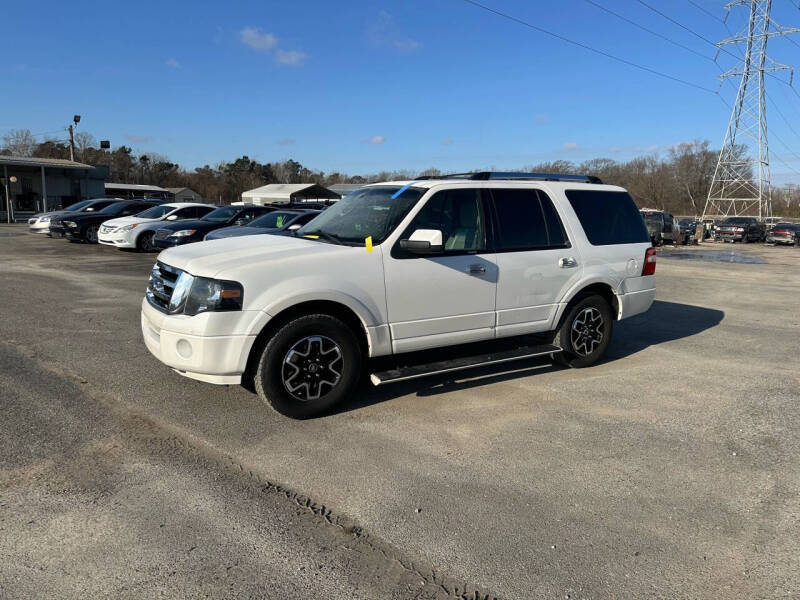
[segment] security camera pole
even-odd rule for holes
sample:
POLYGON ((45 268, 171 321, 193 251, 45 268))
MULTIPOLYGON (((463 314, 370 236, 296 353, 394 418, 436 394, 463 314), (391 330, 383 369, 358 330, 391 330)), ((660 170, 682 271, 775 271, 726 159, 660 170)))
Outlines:
POLYGON ((74 157, 75 144, 74 143, 74 129, 79 123, 81 118, 80 115, 74 115, 73 119, 74 125, 70 124, 68 128, 70 140, 70 160, 74 162, 75 158, 74 157))

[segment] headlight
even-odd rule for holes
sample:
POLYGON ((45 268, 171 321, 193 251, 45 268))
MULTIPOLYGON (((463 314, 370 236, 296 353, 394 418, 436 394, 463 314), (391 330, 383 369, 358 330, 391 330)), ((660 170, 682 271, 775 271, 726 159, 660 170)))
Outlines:
POLYGON ((51 217, 40 217, 39 220, 39 222, 43 223, 48 222, 51 220, 51 217))
POLYGON ((77 225, 74 221, 63 221, 63 225, 70 228, 74 228, 78 226, 77 225))
POLYGON ((175 232, 170 235, 170 237, 184 237, 193 235, 196 231, 197 230, 181 230, 175 232))
POLYGON ((171 312, 181 312, 186 315, 191 316, 210 311, 235 311, 242 310, 243 302, 243 288, 241 284, 233 281, 218 280, 202 277, 196 277, 183 273, 178 278, 169 307, 171 312))
POLYGON ((132 224, 121 227, 116 231, 121 232, 129 231, 137 227, 139 225, 137 224, 132 224))

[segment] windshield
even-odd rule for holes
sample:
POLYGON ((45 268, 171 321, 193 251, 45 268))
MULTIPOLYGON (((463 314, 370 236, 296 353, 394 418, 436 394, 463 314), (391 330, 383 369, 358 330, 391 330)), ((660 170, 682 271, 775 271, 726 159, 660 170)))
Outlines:
POLYGON ((94 200, 85 200, 78 202, 68 206, 62 210, 69 211, 78 211, 92 202, 94 200))
POLYGON ((738 225, 751 223, 751 220, 747 218, 728 218, 722 223, 723 225, 732 224, 738 225))
POLYGON ((287 224, 291 220, 295 219, 298 215, 297 213, 275 211, 262 216, 254 220, 246 226, 248 227, 269 228, 280 228, 287 224))
POLYGON ((241 207, 225 206, 214 210, 203 217, 202 220, 217 222, 225 222, 229 220, 241 210, 241 207))
POLYGON ((155 219, 160 218, 172 211, 175 210, 176 207, 168 205, 159 205, 148 209, 136 215, 137 217, 142 218, 155 219))
POLYGON ((427 190, 420 188, 393 186, 375 186, 355 191, 324 211, 316 218, 297 232, 297 236, 318 236, 343 243, 355 245, 364 245, 366 237, 372 237, 372 244, 380 244, 394 229, 427 190))
POLYGON ((652 224, 659 224, 661 223, 661 219, 659 214, 645 213, 644 216, 646 222, 652 224))
POLYGON ((116 214, 120 212, 130 204, 127 202, 116 202, 108 206, 97 212, 104 214, 116 214))

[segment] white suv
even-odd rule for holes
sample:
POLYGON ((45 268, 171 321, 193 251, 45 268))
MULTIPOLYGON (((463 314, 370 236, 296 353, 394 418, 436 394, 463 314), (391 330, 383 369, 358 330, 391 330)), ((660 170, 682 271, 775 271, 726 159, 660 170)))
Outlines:
POLYGON ((317 415, 353 394, 370 359, 391 356, 406 366, 372 373, 373 383, 383 383, 479 365, 546 354, 572 367, 590 366, 602 356, 609 343, 614 321, 647 311, 655 296, 655 251, 637 207, 624 188, 602 184, 592 177, 503 173, 475 174, 376 184, 352 193, 299 230, 294 237, 252 236, 211 241, 165 250, 157 258, 142 306, 142 328, 146 346, 160 360, 185 376, 212 383, 253 385, 261 397, 282 414, 298 418, 317 415), (544 342, 466 357, 463 344, 503 338, 515 340, 531 333, 543 333, 544 342), (456 345, 445 360, 414 365, 410 352, 456 345))

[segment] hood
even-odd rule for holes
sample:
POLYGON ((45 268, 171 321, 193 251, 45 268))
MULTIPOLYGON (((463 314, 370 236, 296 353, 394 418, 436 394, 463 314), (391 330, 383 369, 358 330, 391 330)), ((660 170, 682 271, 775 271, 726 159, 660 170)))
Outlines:
POLYGON ((278 230, 274 228, 266 228, 242 226, 231 226, 222 228, 209 233, 209 239, 221 239, 225 238, 264 234, 270 233, 278 230))
POLYGON ((226 226, 226 223, 217 223, 210 221, 195 219, 197 220, 183 220, 164 222, 162 226, 158 228, 174 231, 178 231, 188 229, 192 229, 205 230, 218 228, 226 226))
POLYGON ((35 213, 31 218, 40 218, 45 216, 51 218, 59 216, 67 213, 69 211, 61 210, 53 211, 35 213))
POLYGON ((246 236, 206 241, 168 249, 159 253, 158 260, 166 264, 186 271, 193 275, 225 278, 228 271, 255 264, 261 265, 269 261, 284 261, 301 256, 306 257, 317 254, 337 253, 351 251, 357 248, 332 244, 322 241, 291 237, 264 235, 246 236))
POLYGON ((124 217, 113 218, 104 222, 105 226, 119 227, 131 224, 137 223, 143 223, 156 222, 161 219, 153 219, 143 218, 132 216, 126 216, 124 217))

